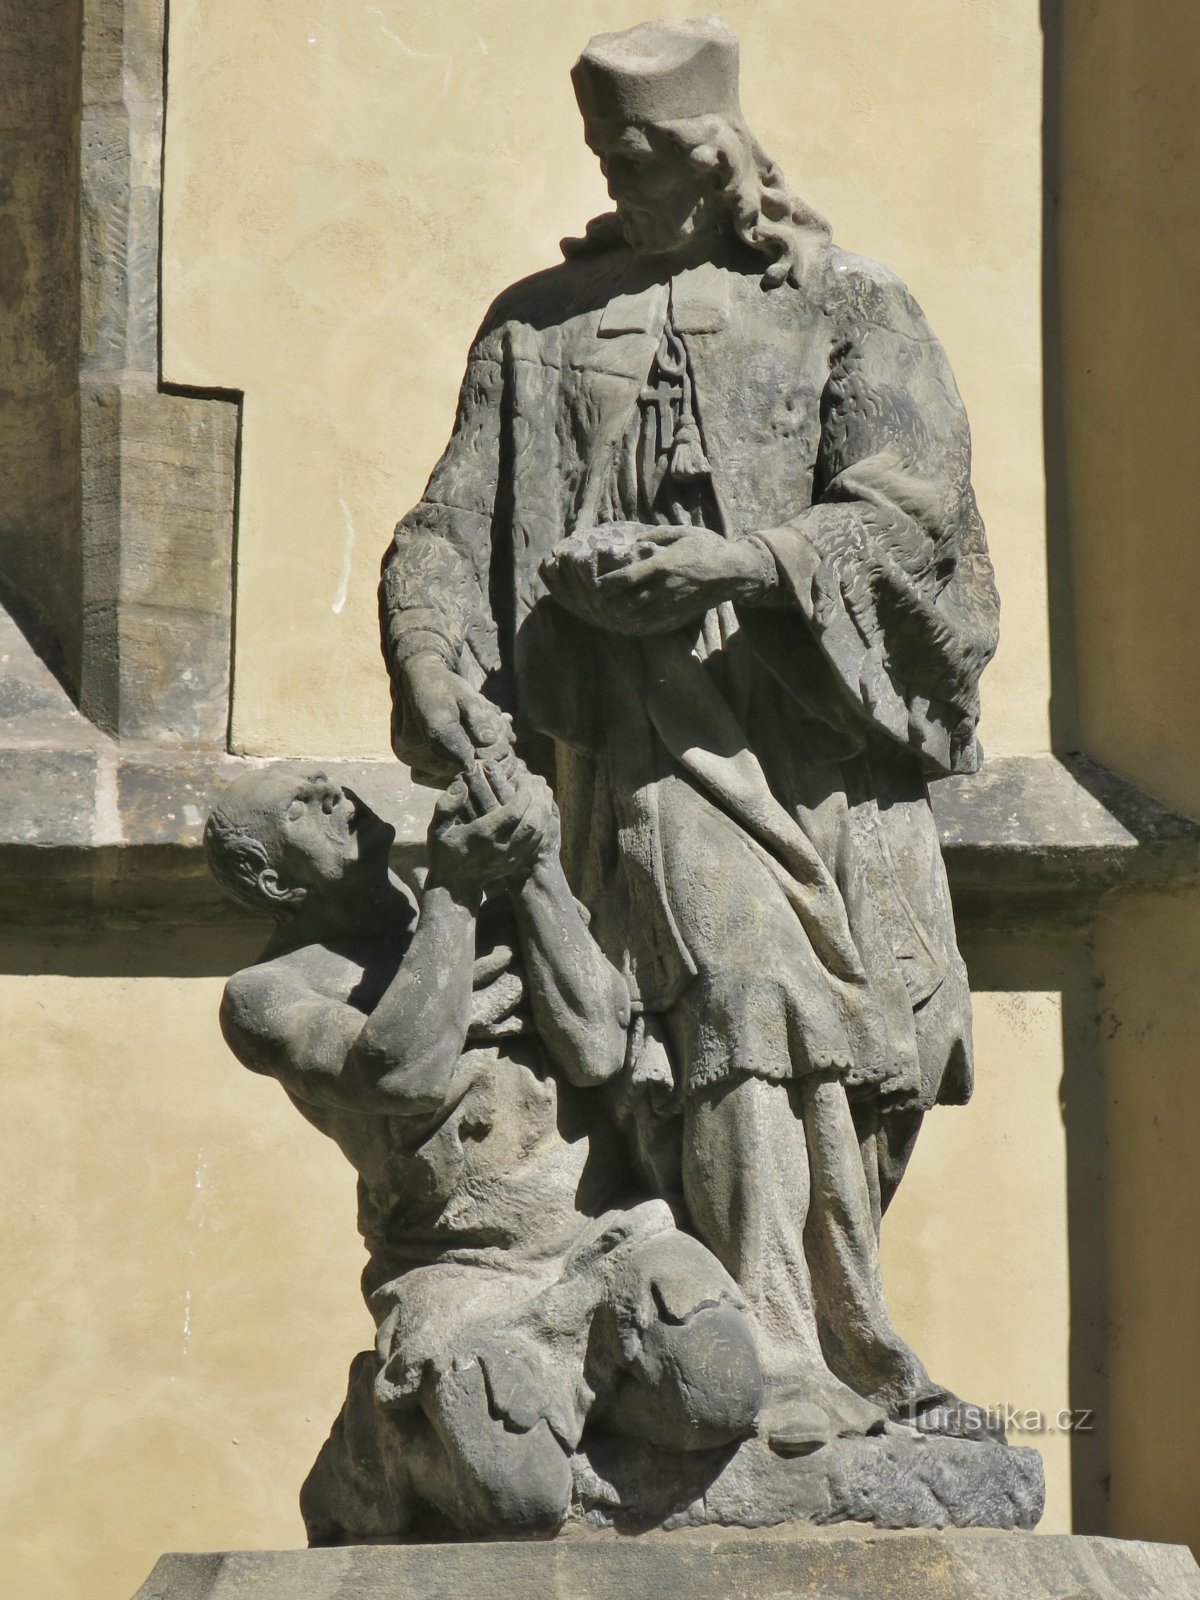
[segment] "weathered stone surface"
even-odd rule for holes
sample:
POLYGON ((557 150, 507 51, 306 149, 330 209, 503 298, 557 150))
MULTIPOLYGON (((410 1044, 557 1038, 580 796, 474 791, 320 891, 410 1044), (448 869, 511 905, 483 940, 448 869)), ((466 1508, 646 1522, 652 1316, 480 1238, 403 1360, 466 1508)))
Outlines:
MULTIPOLYGON (((879 1268, 879 1230, 928 1111, 967 1100, 972 1084, 970 997, 926 783, 978 771, 979 680, 998 642, 998 599, 973 489, 968 423, 945 356, 912 296, 888 271, 841 249, 749 132, 739 104, 737 40, 719 18, 645 24, 590 40, 571 73, 588 144, 600 161, 615 209, 564 246, 564 262, 499 294, 470 350, 453 433, 419 503, 398 522, 379 590, 393 696, 393 749, 429 780, 470 782, 485 754, 511 749, 550 778, 561 815, 561 865, 634 1009, 616 1116, 635 1148, 635 1175, 731 1273, 753 1327, 764 1395, 754 1414, 758 1438, 781 1456, 814 1451, 814 1473, 830 1472, 831 1516, 922 1521, 928 1513, 904 1450, 892 1462, 880 1424, 910 1419, 930 1433, 958 1435, 966 1409, 892 1327, 879 1268), (832 1461, 844 1447, 884 1470, 856 1469, 853 1512, 832 1484, 832 1461)), ((1001 1465, 996 1446, 939 1460, 949 1494, 972 1498, 958 1472, 1001 1465)), ((647 1516, 678 1477, 679 1463, 661 1460, 639 1489, 647 1516)), ((968 1519, 1013 1518, 987 1484, 968 1519)), ((747 1515, 755 1492, 733 1495, 747 1515)))
MULTIPOLYGON (((882 1215, 901 1183, 923 1116, 972 1093, 970 1004, 927 782, 978 770, 979 679, 997 644, 998 599, 971 482, 971 439, 948 362, 909 292, 883 269, 834 246, 828 225, 791 190, 748 131, 739 106, 737 40, 719 18, 655 23, 592 38, 572 74, 589 146, 599 157, 615 209, 565 245, 563 263, 501 293, 486 316, 467 362, 454 431, 419 503, 398 524, 379 593, 393 691, 393 749, 429 784, 449 783, 430 847, 445 852, 449 817, 463 838, 532 811, 523 759, 551 780, 562 828, 546 832, 542 866, 551 859, 586 909, 596 953, 626 984, 632 1019, 613 1106, 592 1099, 586 1125, 594 1137, 610 1114, 628 1135, 634 1190, 669 1200, 683 1236, 699 1240, 733 1279, 752 1328, 762 1395, 753 1404, 756 1444, 742 1444, 729 1464, 730 1507, 754 1516, 754 1501, 780 1480, 777 1457, 814 1453, 813 1478, 793 1475, 789 1490, 823 1483, 827 1516, 920 1522, 927 1518, 906 1447, 881 1436, 883 1422, 912 1421, 926 1432, 961 1435, 968 1408, 929 1374, 890 1324, 877 1253, 882 1215), (838 1453, 854 1461, 854 1510, 833 1480, 838 1453), (757 1460, 769 1471, 750 1489, 737 1478, 757 1460)), ((641 1459, 626 1419, 584 1362, 509 1331, 507 1305, 477 1322, 447 1300, 441 1324, 494 1393, 492 1417, 529 1446, 494 1444, 481 1411, 459 1430, 444 1416, 443 1386, 459 1370, 406 1347, 404 1270, 387 1287, 397 1307, 381 1324, 378 1373, 361 1357, 342 1417, 305 1490, 310 1538, 422 1535, 422 1503, 463 1533, 552 1531, 574 1504, 561 1485, 532 1520, 523 1489, 479 1501, 472 1472, 485 1484, 510 1453, 531 1502, 542 1492, 536 1426, 588 1460, 612 1442, 613 1478, 641 1459), (404 1369, 413 1438, 398 1411, 389 1429, 377 1412, 389 1406, 389 1369, 404 1369), (585 1394, 566 1424, 536 1393, 557 1381, 585 1394), (430 1467, 421 1468, 421 1429, 432 1429, 430 1467)), ((281 930, 255 968, 228 989, 266 987, 230 1042, 247 1065, 273 1072, 302 1106, 307 1042, 283 1022, 279 962, 317 972, 330 942, 281 930)), ((1020 1516, 987 1479, 1013 1463, 997 1445, 954 1446, 936 1461, 949 1500, 961 1496, 964 1520, 1005 1523, 1020 1516)), ((642 1478, 615 1495, 622 1514, 661 1522, 694 1465, 662 1456, 681 1447, 664 1434, 642 1478)), ((258 833, 256 879, 263 896, 312 876, 265 842, 288 834, 277 820, 258 833)), ((532 998, 551 960, 521 936, 528 930, 518 909, 515 954, 532 998)), ((533 1003, 547 1078, 561 1071, 554 1023, 533 1003)), ((491 872, 518 908, 533 891, 529 868, 491 872)), ((341 1111, 353 1054, 321 1082, 341 1111)), ((416 1075, 397 1034, 388 1092, 416 1075)), ((703 1366, 688 1384, 701 1407, 717 1386, 703 1366)), ((696 1449, 704 1516, 713 1450, 696 1449)), ((649 1411, 661 1396, 652 1376, 638 1393, 649 1411)), ((389 1195, 384 1214, 395 1223, 407 1208, 389 1195)))
POLYGON ((5 845, 40 847, 44 837, 46 803, 52 805, 56 815, 57 850, 87 847, 93 843, 99 759, 92 751, 64 749, 6 751, 0 763, 0 813, 5 816, 5 845))
MULTIPOLYGON (((574 71, 581 110, 617 205, 552 273, 502 294, 471 355, 454 435, 421 503, 399 526, 380 592, 398 754, 441 794, 419 895, 388 874, 392 829, 329 774, 275 767, 246 774, 212 812, 204 836, 213 872, 234 899, 275 919, 268 944, 226 987, 221 1025, 241 1062, 271 1077, 356 1166, 376 1346, 353 1363, 346 1403, 301 1495, 310 1540, 321 1545, 437 1536, 544 1538, 582 1521, 628 1528, 792 1521, 1033 1526, 1042 1508, 1038 1457, 965 1433, 969 1408, 934 1379, 891 1326, 879 1271, 879 1228, 926 1112, 971 1093, 970 1011, 926 780, 977 770, 978 678, 995 648, 997 601, 970 478, 969 431, 945 358, 908 292, 881 268, 843 253, 747 133, 737 102, 736 41, 714 18, 593 39, 574 71)), ((172 545, 163 488, 138 448, 163 411, 145 381, 101 365, 85 384, 85 522, 92 540, 86 612, 101 639, 83 703, 107 727, 141 730, 129 667, 179 641, 161 615, 215 586, 221 543, 172 545)), ((135 168, 147 121, 131 95, 96 144, 95 209, 130 246, 128 322, 85 322, 136 366, 145 359, 139 194, 110 175, 135 168)), ((110 838, 156 789, 100 759, 96 776, 110 838)), ((222 675, 197 663, 183 706, 221 706, 222 675)), ((166 682, 149 693, 157 734, 187 740, 166 682)))
POLYGON ((1 0, 0 11, 0 136, 5 154, 0 179, 0 374, 0 581, 73 685, 78 683, 81 623, 78 554, 79 502, 79 160, 81 0, 51 0, 34 8, 18 0, 1 0))
POLYGON ((128 740, 221 747, 227 732, 231 662, 232 562, 237 410, 232 404, 159 392, 155 378, 87 376, 82 393, 85 637, 81 707, 99 726, 128 740))
MULTIPOLYGON (((0 128, 13 157, 0 188, 0 342, 6 386, 0 401, 6 494, 0 517, 0 586, 95 724, 125 739, 219 748, 226 740, 230 678, 233 527, 239 418, 235 399, 172 394, 159 389, 158 263, 162 152, 164 0, 62 0, 48 8, 3 7, 5 51, 0 71, 0 128)), ((9 675, 0 661, 0 690, 9 675)))
POLYGON ((763 1533, 648 1534, 635 1540, 586 1536, 545 1545, 435 1546, 163 1556, 134 1600, 384 1600, 526 1600, 600 1600, 687 1595, 699 1600, 788 1600, 811 1596, 813 1600, 1196 1600, 1200 1595, 1200 1570, 1185 1547, 1087 1537, 960 1532, 864 1533, 787 1529, 763 1533))
POLYGON ((159 388, 158 287, 162 150, 164 10, 162 0, 90 0, 85 9, 82 155, 81 544, 84 625, 80 685, 81 708, 99 726, 123 739, 220 747, 226 740, 231 662, 232 573, 238 410, 229 400, 163 393, 159 388))
POLYGON ((981 1527, 1031 1530, 1043 1515, 1045 1493, 1043 1470, 1039 1452, 992 1441, 937 1438, 896 1429, 884 1439, 840 1439, 809 1455, 783 1459, 758 1438, 742 1444, 715 1476, 696 1462, 677 1457, 667 1470, 647 1456, 639 1460, 599 1437, 590 1444, 590 1458, 577 1467, 576 1521, 590 1527, 612 1526, 625 1533, 659 1526, 670 1529, 722 1525, 756 1528, 792 1522, 824 1524, 865 1521, 880 1528, 981 1527))
POLYGON ((1200 824, 1166 807, 1085 755, 1073 752, 1063 756, 991 756, 979 773, 970 779, 948 778, 931 785, 931 799, 959 915, 976 925, 1012 926, 1016 922, 1083 921, 1093 914, 1096 896, 1121 885, 1148 887, 1189 884, 1200 878, 1200 824))
POLYGON ((219 800, 204 833, 213 874, 235 900, 273 915, 277 926, 258 960, 229 980, 221 1013, 226 1040, 246 1066, 275 1077, 306 1116, 336 1141, 360 1171, 359 1218, 370 1257, 362 1283, 380 1335, 352 1365, 346 1404, 302 1491, 301 1505, 313 1543, 430 1538, 448 1527, 468 1536, 543 1536, 580 1522, 629 1530, 714 1523, 862 1520, 882 1526, 1034 1526, 1044 1503, 1040 1457, 989 1439, 978 1416, 963 1439, 952 1396, 891 1409, 916 1415, 924 1432, 884 1422, 885 1408, 826 1377, 820 1406, 801 1378, 771 1389, 749 1302, 710 1249, 676 1222, 685 1204, 666 1181, 677 1215, 654 1192, 683 1113, 645 1104, 629 1068, 631 1016, 624 982, 595 944, 562 872, 551 792, 508 752, 447 789, 435 810, 415 932, 411 896, 387 873, 392 831, 359 796, 304 768, 265 767, 244 776, 219 800))
POLYGON ((83 372, 158 374, 158 254, 162 156, 164 32, 165 11, 162 0, 85 0, 83 41, 82 172, 82 301, 81 364, 83 372))
MULTIPOLYGON (((446 792, 435 811, 420 905, 387 871, 392 831, 361 798, 300 768, 247 775, 218 801, 204 836, 213 872, 230 896, 273 915, 277 927, 259 958, 227 984, 220 1014, 227 1043, 246 1067, 276 1077, 295 1104, 351 1158, 359 1173, 359 1218, 369 1256, 362 1286, 378 1328, 377 1348, 353 1362, 346 1405, 301 1494, 302 1511, 313 1543, 396 1535, 412 1538, 447 1524, 465 1534, 540 1537, 558 1530, 579 1504, 573 1458, 594 1431, 622 1444, 616 1464, 646 1462, 653 1491, 674 1489, 679 1455, 705 1465, 711 1482, 733 1446, 752 1432, 765 1398, 757 1341, 745 1300, 720 1262, 635 1178, 604 1091, 625 1069, 630 1015, 626 985, 597 948, 561 870, 551 792, 508 757, 446 792)), ((830 1421, 805 1417, 808 1449, 830 1440, 830 1421)), ((647 1497, 635 1482, 616 1498, 643 1516, 647 1497)), ((882 1413, 846 1392, 846 1419, 856 1404, 881 1423, 882 1413)))
MULTIPOLYGON (((10 921, 54 915, 111 921, 131 917, 191 921, 245 920, 215 889, 199 849, 203 814, 215 793, 254 763, 243 758, 186 751, 174 755, 98 743, 93 728, 75 712, 57 684, 8 678, 0 694, 16 724, 35 714, 41 760, 28 760, 25 746, 11 745, 0 753, 7 770, 6 805, 0 813, 0 900, 10 921), (123 858, 121 895, 114 897, 115 874, 101 856, 107 852, 123 858), (110 758, 102 790, 97 752, 104 750, 110 758)), ((1190 883, 1200 874, 1200 825, 1169 810, 1109 773, 1104 775, 1103 802, 1078 782, 1072 762, 1048 755, 994 758, 1004 777, 1003 802, 981 777, 977 799, 962 791, 944 802, 936 785, 932 796, 959 920, 970 928, 1011 927, 1037 917, 1084 923, 1094 914, 1098 897, 1115 889, 1190 883), (1031 818, 1053 819, 1053 844, 1042 843, 1035 824, 1015 839, 1008 821, 1028 793, 1031 818), (1134 813, 1150 819, 1141 838, 1117 819, 1134 813), (1038 804, 1048 792, 1054 799, 1049 813, 1038 804)), ((334 777, 372 795, 393 824, 408 859, 419 860, 429 795, 412 787, 402 767, 392 761, 322 762, 334 777)))

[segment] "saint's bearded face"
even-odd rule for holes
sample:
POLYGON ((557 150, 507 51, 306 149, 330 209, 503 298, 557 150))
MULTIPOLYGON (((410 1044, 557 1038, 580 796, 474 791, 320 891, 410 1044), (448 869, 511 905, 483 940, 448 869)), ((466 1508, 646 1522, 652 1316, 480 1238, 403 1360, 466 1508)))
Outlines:
POLYGON ((599 161, 629 246, 640 253, 657 254, 675 251, 692 239, 712 231, 719 225, 720 207, 714 179, 693 167, 684 148, 665 132, 650 125, 587 124, 584 136, 599 161))

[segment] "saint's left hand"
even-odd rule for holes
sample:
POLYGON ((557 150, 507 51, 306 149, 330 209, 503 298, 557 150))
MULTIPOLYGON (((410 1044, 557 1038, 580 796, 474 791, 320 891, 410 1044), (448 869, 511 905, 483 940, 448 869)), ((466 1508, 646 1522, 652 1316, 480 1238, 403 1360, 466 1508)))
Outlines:
POLYGON ((691 529, 677 533, 663 529, 664 543, 651 555, 595 577, 593 619, 609 631, 638 635, 666 634, 698 618, 725 600, 753 604, 766 597, 770 587, 769 557, 761 546, 742 539, 731 540, 706 529, 691 529))

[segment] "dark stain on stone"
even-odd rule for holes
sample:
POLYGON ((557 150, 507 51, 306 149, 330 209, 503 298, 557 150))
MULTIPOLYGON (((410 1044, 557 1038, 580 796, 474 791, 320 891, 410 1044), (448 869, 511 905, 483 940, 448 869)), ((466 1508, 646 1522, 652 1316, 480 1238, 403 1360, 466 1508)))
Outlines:
POLYGON ((29 259, 20 231, 14 218, 10 215, 0 215, 0 304, 10 311, 23 300, 28 285, 29 259))

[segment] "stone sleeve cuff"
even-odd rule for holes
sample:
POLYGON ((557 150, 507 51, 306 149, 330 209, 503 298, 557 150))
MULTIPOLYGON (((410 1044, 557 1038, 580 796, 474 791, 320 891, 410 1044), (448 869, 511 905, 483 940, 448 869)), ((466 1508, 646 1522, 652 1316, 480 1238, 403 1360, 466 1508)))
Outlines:
POLYGON ((391 621, 387 631, 388 656, 392 667, 400 667, 409 660, 422 655, 435 655, 453 670, 457 670, 458 652, 452 644, 440 631, 422 623, 404 624, 405 613, 401 613, 391 621))

